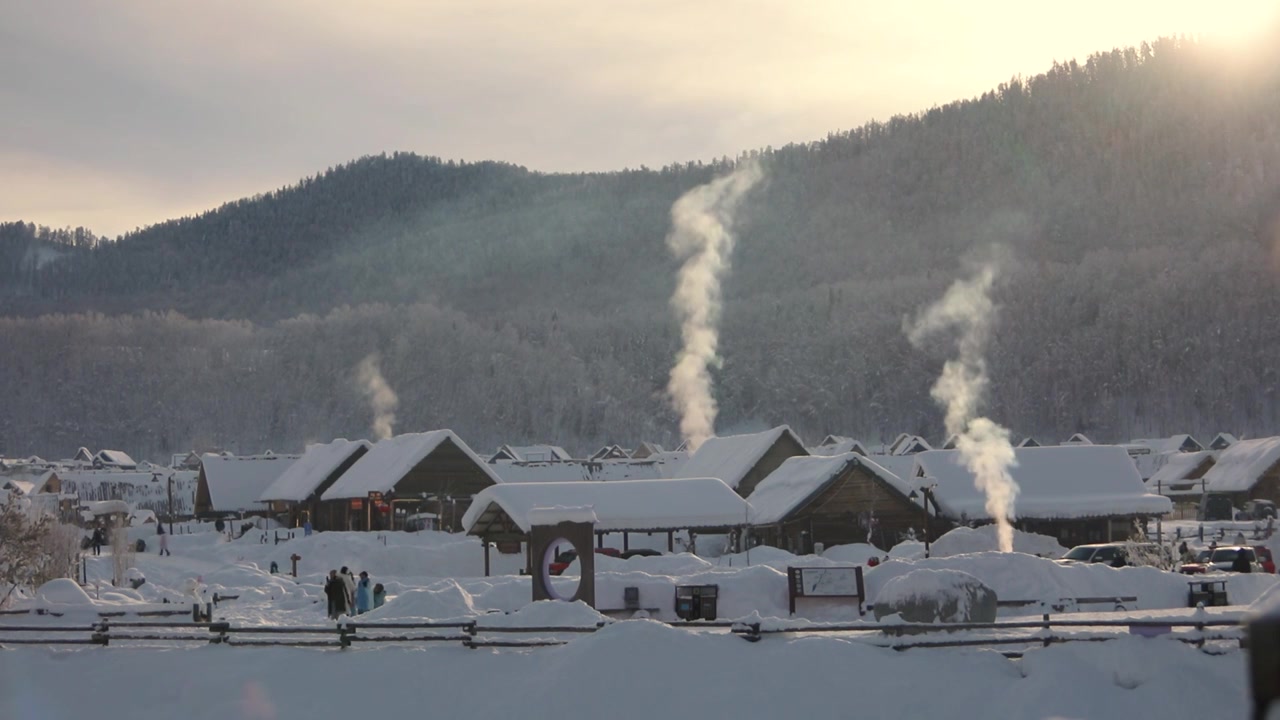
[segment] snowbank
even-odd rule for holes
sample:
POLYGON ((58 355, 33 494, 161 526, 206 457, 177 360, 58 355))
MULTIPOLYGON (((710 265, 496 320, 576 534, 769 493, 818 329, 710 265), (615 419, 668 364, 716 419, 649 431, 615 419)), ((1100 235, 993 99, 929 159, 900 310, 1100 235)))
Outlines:
MULTIPOLYGON (((944 534, 931 544, 930 553, 932 557, 945 557, 980 552, 999 550, 995 525, 985 525, 977 528, 958 527, 944 534)), ((1052 558, 1060 557, 1068 551, 1053 538, 1048 536, 1020 531, 1015 529, 1013 550, 1017 552, 1052 558)))
POLYGON ((918 622, 937 622, 994 621, 996 612, 996 598, 975 576, 953 569, 918 569, 888 580, 876 595, 875 610, 878 619, 888 612, 900 612, 903 618, 918 622), (980 619, 975 617, 979 607, 986 616, 980 619), (913 617, 913 612, 924 616, 913 617))
POLYGON ((74 606, 85 607, 93 605, 93 601, 75 581, 67 578, 59 578, 47 582, 38 589, 36 594, 39 607, 48 608, 54 606, 74 606))
POLYGON ((859 544, 841 545, 828 548, 821 554, 822 558, 833 562, 852 565, 864 565, 873 558, 878 561, 886 554, 871 544, 860 543, 859 544))
POLYGON ((599 624, 609 622, 606 617, 582 601, 568 602, 545 600, 532 603, 512 613, 482 615, 477 622, 480 627, 595 627, 599 624))
POLYGON ((995 716, 1016 720, 1058 717, 1106 719, 1247 717, 1248 693, 1243 657, 1238 651, 1215 657, 1166 638, 1127 637, 1099 643, 1070 643, 1032 649, 1017 663, 988 650, 921 650, 898 652, 833 637, 767 638, 753 645, 726 634, 696 634, 641 620, 618 622, 559 647, 525 651, 469 651, 451 643, 409 648, 365 647, 342 653, 280 648, 239 648, 225 653, 199 648, 168 650, 113 648, 110 663, 101 652, 50 652, 42 647, 0 651, 0 717, 81 718, 101 716, 103 708, 153 708, 191 720, 223 720, 227 718, 364 717, 370 713, 371 694, 353 689, 377 687, 377 714, 392 718, 431 714, 529 718, 604 717, 620 720, 697 717, 874 718, 970 718, 995 716), (67 692, 67 678, 75 678, 75 692, 67 692))

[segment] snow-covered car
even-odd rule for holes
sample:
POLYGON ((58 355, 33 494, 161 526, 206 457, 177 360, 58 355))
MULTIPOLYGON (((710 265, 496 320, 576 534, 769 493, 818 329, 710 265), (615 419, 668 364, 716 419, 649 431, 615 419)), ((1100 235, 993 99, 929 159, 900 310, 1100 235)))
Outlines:
POLYGON ((1253 499, 1246 502, 1240 511, 1236 512, 1235 520, 1262 520, 1277 518, 1277 512, 1275 504, 1271 501, 1262 499, 1253 499))
POLYGON ((1082 564, 1103 563, 1113 567, 1133 566, 1149 566, 1167 568, 1171 566, 1171 560, 1167 551, 1160 545, 1153 543, 1105 543, 1081 545, 1073 548, 1056 561, 1061 564, 1082 564))

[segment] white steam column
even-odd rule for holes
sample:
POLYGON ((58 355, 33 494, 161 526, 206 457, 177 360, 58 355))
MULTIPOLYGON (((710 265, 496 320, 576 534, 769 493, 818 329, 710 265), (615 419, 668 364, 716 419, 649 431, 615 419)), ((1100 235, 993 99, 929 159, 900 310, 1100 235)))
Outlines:
POLYGON ((995 318, 995 306, 989 294, 996 275, 995 265, 987 264, 972 278, 955 282, 938 302, 928 308, 906 332, 913 346, 920 347, 928 336, 951 329, 957 332, 958 358, 946 362, 941 375, 931 390, 931 395, 945 410, 946 433, 957 437, 956 447, 975 478, 975 486, 985 494, 985 509, 996 523, 999 547, 1002 552, 1012 552, 1013 530, 1011 521, 1015 519, 1015 502, 1019 487, 1008 471, 1016 463, 1009 430, 978 414, 989 382, 984 354, 995 318))
POLYGON ((673 227, 666 243, 676 258, 684 261, 671 302, 681 326, 683 344, 670 375, 668 389, 674 409, 680 416, 681 433, 691 453, 713 434, 718 409, 712 393, 709 367, 718 361, 718 327, 721 311, 721 280, 728 269, 735 240, 732 230, 733 216, 742 199, 763 178, 758 163, 748 162, 741 165, 731 174, 690 190, 675 202, 671 211, 673 227))
POLYGON ((376 353, 365 357, 356 368, 356 380, 369 403, 374 416, 371 428, 375 442, 392 437, 395 418, 395 411, 398 406, 398 398, 381 373, 379 366, 379 357, 376 353))

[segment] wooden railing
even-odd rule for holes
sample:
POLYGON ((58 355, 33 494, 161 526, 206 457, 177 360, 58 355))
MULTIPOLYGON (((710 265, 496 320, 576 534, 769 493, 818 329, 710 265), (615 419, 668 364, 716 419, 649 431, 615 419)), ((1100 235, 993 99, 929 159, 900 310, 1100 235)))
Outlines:
MULTIPOLYGON (((477 621, 364 623, 349 620, 322 626, 268 626, 238 625, 228 622, 117 621, 106 617, 89 625, 0 625, 0 646, 11 644, 48 645, 110 645, 114 642, 195 642, 236 647, 271 646, 348 648, 356 644, 457 642, 468 648, 517 648, 562 645, 570 641, 563 636, 595 632, 611 623, 601 622, 592 626, 513 627, 486 625, 477 621)), ((1234 641, 1245 647, 1243 629, 1237 620, 1212 618, 1153 620, 1109 619, 1053 619, 1047 614, 1038 620, 985 623, 923 624, 884 624, 868 622, 768 626, 763 624, 728 621, 678 621, 665 624, 691 630, 727 631, 753 643, 771 635, 844 635, 871 644, 900 651, 926 648, 1036 646, 1079 641, 1102 641, 1128 634, 1168 634, 1177 640, 1207 650, 1206 641, 1234 641), (1061 633, 1067 629, 1099 629, 1099 633, 1061 633)), ((1019 657, 1026 648, 1001 650, 1008 657, 1019 657)))

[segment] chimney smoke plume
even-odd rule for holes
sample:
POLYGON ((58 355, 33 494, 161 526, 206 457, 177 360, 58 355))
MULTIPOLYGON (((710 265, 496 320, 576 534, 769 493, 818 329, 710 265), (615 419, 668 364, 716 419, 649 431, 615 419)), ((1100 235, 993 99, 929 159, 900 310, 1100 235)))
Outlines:
POLYGON ((398 398, 381 373, 379 368, 380 358, 376 353, 365 357, 358 365, 356 370, 357 382, 369 403, 374 416, 371 427, 374 442, 392 437, 395 418, 395 411, 398 405, 398 398))

